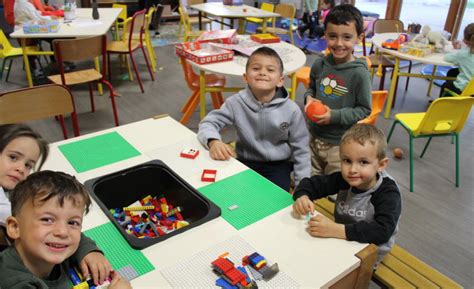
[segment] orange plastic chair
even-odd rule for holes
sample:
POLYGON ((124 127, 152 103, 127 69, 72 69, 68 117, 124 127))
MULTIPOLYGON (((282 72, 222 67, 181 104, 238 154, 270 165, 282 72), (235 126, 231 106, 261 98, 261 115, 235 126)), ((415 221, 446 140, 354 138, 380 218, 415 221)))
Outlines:
MULTIPOLYGON (((183 69, 184 77, 189 88, 192 92, 192 95, 188 99, 185 104, 182 108, 183 115, 180 121, 181 124, 186 124, 189 120, 189 119, 196 109, 199 103, 200 99, 200 93, 199 76, 193 70, 191 65, 187 61, 184 57, 180 57, 180 61, 183 69)), ((206 74, 205 82, 207 87, 225 87, 226 81, 225 77, 219 75, 213 74, 206 74)), ((219 108, 223 103, 223 97, 221 92, 211 92, 211 95, 214 108, 219 108)))
POLYGON ((144 89, 137 67, 133 54, 137 49, 141 49, 150 75, 152 80, 155 80, 151 65, 145 49, 144 40, 145 42, 145 30, 146 18, 145 9, 136 12, 130 21, 126 20, 124 24, 125 33, 127 33, 125 39, 120 41, 112 41, 107 44, 108 73, 110 79, 111 77, 110 54, 129 55, 142 93, 144 93, 144 89))
POLYGON ((366 118, 359 121, 358 123, 363 123, 373 125, 375 126, 378 118, 378 115, 382 112, 386 99, 388 95, 388 91, 384 90, 380 91, 372 91, 372 107, 371 114, 366 118))
POLYGON ((301 83, 306 87, 304 88, 308 88, 310 80, 310 73, 311 67, 307 66, 302 66, 296 73, 296 78, 297 82, 296 87, 301 83))

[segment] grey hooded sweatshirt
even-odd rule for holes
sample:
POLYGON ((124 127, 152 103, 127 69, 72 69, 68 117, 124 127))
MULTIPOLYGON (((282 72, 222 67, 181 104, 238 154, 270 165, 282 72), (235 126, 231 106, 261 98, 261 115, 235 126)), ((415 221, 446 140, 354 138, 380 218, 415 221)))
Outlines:
POLYGON ((296 184, 304 178, 310 176, 311 166, 309 146, 309 135, 302 112, 296 103, 290 100, 285 88, 278 88, 274 97, 269 103, 262 103, 258 102, 248 87, 236 94, 226 99, 221 108, 212 111, 199 123, 198 140, 207 148, 209 140, 216 139, 221 140, 220 130, 227 125, 234 125, 237 133, 236 148, 237 158, 249 161, 268 162, 289 160, 294 162, 294 175, 296 184))

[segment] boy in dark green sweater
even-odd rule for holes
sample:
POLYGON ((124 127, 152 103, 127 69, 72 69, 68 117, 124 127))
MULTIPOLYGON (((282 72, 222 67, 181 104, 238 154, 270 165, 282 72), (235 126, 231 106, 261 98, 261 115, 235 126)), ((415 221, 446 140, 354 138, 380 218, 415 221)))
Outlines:
POLYGON ((304 96, 306 109, 311 102, 320 101, 326 106, 328 112, 317 116, 318 122, 309 122, 309 130, 311 134, 311 140, 310 145, 312 153, 312 175, 329 174, 340 170, 339 146, 342 135, 354 124, 368 116, 371 111, 371 78, 365 60, 356 58, 352 55, 355 46, 363 39, 363 19, 359 10, 351 5, 339 5, 332 9, 327 16, 324 23, 325 31, 325 36, 330 54, 325 57, 316 59, 311 69, 309 86, 304 96))
MULTIPOLYGON (((84 212, 87 212, 91 202, 89 195, 85 188, 73 177, 64 173, 48 171, 41 171, 31 175, 25 180, 19 183, 11 193, 10 198, 12 209, 12 215, 6 219, 7 234, 14 242, 14 246, 10 246, 0 254, 0 288, 14 289, 18 288, 69 289, 68 269, 72 267, 76 267, 81 259, 89 253, 98 249, 93 241, 87 238, 81 238, 81 231, 84 212)), ((115 273, 108 289, 124 289, 131 288, 130 283, 115 273)))

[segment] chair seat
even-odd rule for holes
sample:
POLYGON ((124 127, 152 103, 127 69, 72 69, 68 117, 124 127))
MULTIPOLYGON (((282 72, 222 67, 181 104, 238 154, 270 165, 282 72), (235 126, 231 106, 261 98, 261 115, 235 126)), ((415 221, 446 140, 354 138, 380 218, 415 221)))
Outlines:
POLYGON ((409 128, 410 130, 414 131, 418 128, 426 113, 425 112, 422 112, 418 113, 400 113, 395 115, 395 119, 401 122, 405 126, 409 128))
MULTIPOLYGON (((86 70, 76 71, 64 74, 65 76, 66 85, 73 85, 100 80, 102 78, 102 74, 96 70, 94 69, 88 69, 86 70)), ((62 75, 58 74, 56 75, 48 76, 48 79, 57 84, 62 84, 61 76, 62 75)))
MULTIPOLYGON (((249 17, 248 17, 244 19, 246 20, 246 21, 260 24, 263 23, 263 18, 249 17)), ((267 19, 267 23, 272 23, 271 17, 270 19, 267 19)))
POLYGON ((380 65, 384 66, 385 67, 394 67, 394 63, 389 60, 388 58, 383 55, 372 54, 368 56, 368 57, 371 62, 371 67, 376 67, 380 65))
MULTIPOLYGON (((209 87, 224 87, 226 83, 226 80, 224 76, 213 74, 206 74, 205 77, 206 86, 209 87)), ((199 89, 199 77, 195 78, 197 79, 193 79, 192 85, 194 89, 199 89)))
MULTIPOLYGON (((107 52, 124 53, 128 53, 129 49, 128 42, 124 41, 112 41, 108 43, 107 44, 107 52)), ((132 46, 131 44, 132 51, 138 48, 140 44, 139 40, 132 40, 132 46)))

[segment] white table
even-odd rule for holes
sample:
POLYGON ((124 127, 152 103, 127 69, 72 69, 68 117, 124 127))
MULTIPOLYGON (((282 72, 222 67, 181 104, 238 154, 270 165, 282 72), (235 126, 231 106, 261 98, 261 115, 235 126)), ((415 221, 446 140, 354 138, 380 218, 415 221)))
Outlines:
MULTIPOLYGON (((190 7, 198 11, 199 13, 199 29, 202 29, 202 21, 203 13, 206 15, 210 15, 222 18, 234 19, 238 19, 239 30, 239 34, 244 34, 245 24, 245 18, 249 17, 262 18, 263 20, 262 28, 264 34, 266 30, 267 20, 270 18, 279 17, 280 14, 263 10, 261 9, 246 5, 242 5, 236 6, 225 5, 221 2, 210 2, 208 3, 204 3, 191 5, 190 7)), ((216 21, 215 18, 211 20, 216 21)))
POLYGON ((434 53, 425 57, 419 57, 399 52, 400 51, 383 48, 381 44, 390 39, 397 39, 399 35, 398 33, 381 33, 373 35, 372 42, 381 52, 394 56, 395 60, 395 65, 390 88, 384 116, 386 118, 390 117, 390 113, 398 79, 401 76, 431 79, 428 90, 428 96, 430 93, 432 85, 434 79, 453 80, 454 78, 450 77, 436 76, 436 70, 437 66, 452 66, 452 63, 443 60, 445 53, 434 53), (413 73, 400 72, 400 60, 409 60, 427 64, 431 64, 434 65, 432 75, 425 75, 413 73))
POLYGON ((64 23, 64 18, 59 19, 59 31, 55 33, 43 33, 25 34, 22 29, 15 30, 10 36, 13 38, 17 38, 21 39, 21 43, 23 50, 23 58, 29 87, 32 87, 33 85, 28 57, 28 55, 53 55, 53 51, 48 51, 29 53, 26 48, 26 39, 55 38, 76 38, 102 35, 106 34, 117 18, 122 9, 118 8, 99 8, 99 13, 100 17, 97 21, 92 19, 92 8, 79 8, 76 10, 77 18, 69 23, 64 23))
MULTIPOLYGON (((364 250, 368 245, 339 239, 311 237, 305 230, 304 220, 292 217, 290 206, 238 231, 220 217, 142 250, 142 252, 156 269, 133 280, 132 284, 135 289, 146 288, 167 288, 172 287, 160 272, 165 268, 175 264, 215 245, 236 236, 241 237, 268 259, 278 263, 281 271, 290 276, 304 288, 325 288, 337 283, 340 288, 347 288, 348 280, 352 282, 357 278, 364 260, 354 256, 364 250)), ((49 157, 45 164, 44 169, 64 171, 75 176, 82 182, 157 158, 163 161, 189 183, 196 188, 206 185, 192 172, 191 160, 180 158, 178 153, 185 147, 196 147, 202 152, 195 161, 212 163, 219 172, 217 181, 247 169, 244 165, 234 159, 225 162, 211 160, 208 153, 199 143, 194 133, 168 116, 162 118, 150 119, 51 144, 49 157), (102 134, 116 130, 122 136, 142 154, 136 157, 78 174, 58 149, 59 145, 102 134)), ((110 222, 94 201, 91 210, 84 220, 82 229, 86 230, 110 222)), ((372 263, 368 269, 371 273, 372 263)))
MULTIPOLYGON (((205 72, 231 76, 242 76, 245 72, 245 67, 248 57, 239 55, 234 55, 234 59, 231 61, 227 61, 202 65, 188 60, 191 65, 200 71, 200 114, 201 120, 206 114, 206 105, 205 96, 206 92, 227 91, 236 91, 242 89, 241 87, 214 88, 205 86, 205 72)), ((296 95, 296 71, 306 64, 306 56, 300 48, 286 42, 282 41, 278 43, 269 43, 264 45, 275 49, 279 54, 282 59, 284 67, 284 75, 289 75, 291 78, 290 99, 294 100, 296 95)), ((250 36, 246 35, 238 35, 239 41, 249 41, 250 36)))

